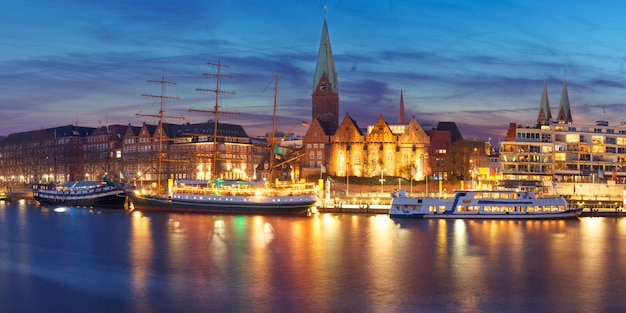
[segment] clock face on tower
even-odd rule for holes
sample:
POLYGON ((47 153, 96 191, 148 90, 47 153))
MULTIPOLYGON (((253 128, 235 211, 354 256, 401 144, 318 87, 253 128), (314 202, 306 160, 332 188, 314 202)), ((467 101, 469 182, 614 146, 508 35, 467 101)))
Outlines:
POLYGON ((322 82, 320 85, 320 90, 324 91, 328 88, 328 84, 326 82, 322 82))

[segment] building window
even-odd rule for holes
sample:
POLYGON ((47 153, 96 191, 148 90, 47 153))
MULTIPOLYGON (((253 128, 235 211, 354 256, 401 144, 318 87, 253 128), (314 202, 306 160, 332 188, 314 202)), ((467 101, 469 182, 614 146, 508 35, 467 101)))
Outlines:
POLYGON ((322 159, 322 152, 321 151, 317 151, 317 159, 322 159))
POLYGON ((344 166, 345 160, 344 151, 339 151, 338 154, 338 166, 337 173, 339 176, 343 176, 344 170, 344 166))
POLYGON ((310 159, 314 159, 315 157, 315 152, 314 151, 310 151, 309 156, 310 159))

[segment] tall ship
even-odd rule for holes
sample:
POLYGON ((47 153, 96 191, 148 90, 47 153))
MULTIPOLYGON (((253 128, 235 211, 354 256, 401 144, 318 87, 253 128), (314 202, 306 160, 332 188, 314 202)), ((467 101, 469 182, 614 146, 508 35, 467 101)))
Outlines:
MULTIPOLYGON (((274 182, 272 171, 277 165, 273 164, 275 149, 274 133, 276 118, 276 96, 274 96, 274 121, 268 147, 270 152, 269 163, 269 174, 267 180, 259 182, 236 180, 221 180, 217 172, 217 149, 212 154, 212 179, 202 180, 179 180, 169 179, 165 192, 161 187, 161 162, 163 161, 162 142, 159 142, 157 187, 153 193, 143 193, 137 190, 129 194, 130 204, 130 209, 149 211, 187 212, 221 213, 230 214, 304 214, 310 211, 318 202, 317 191, 314 183, 286 183, 274 182)), ((199 110, 189 110, 197 112, 214 114, 213 146, 217 148, 218 127, 218 115, 225 114, 237 115, 237 113, 219 111, 218 94, 224 93, 217 88, 213 90, 198 89, 198 91, 207 91, 214 92, 216 96, 214 109, 209 111, 199 110)), ((154 96, 161 99, 161 107, 160 114, 154 117, 164 118, 163 100, 167 98, 163 93, 162 87, 162 96, 154 96)), ((218 81, 221 75, 219 70, 223 65, 217 60, 218 73, 214 75, 218 81)), ((276 74, 276 94, 277 90, 278 77, 276 74)), ((161 128, 158 134, 164 134, 161 128)), ((168 83, 161 79, 162 84, 168 83)))
POLYGON ((408 197, 405 190, 401 190, 392 194, 392 200, 389 213, 390 217, 407 218, 422 218, 453 219, 457 218, 470 219, 557 219, 578 218, 583 209, 569 207, 565 199, 561 196, 555 196, 537 197, 535 193, 531 191, 501 190, 459 190, 455 192, 454 197, 446 198, 424 197, 408 197))
POLYGON ((239 181, 227 181, 218 179, 213 181, 205 180, 183 180, 177 181, 170 187, 171 191, 166 195, 142 195, 137 192, 132 198, 133 209, 142 210, 195 212, 241 214, 306 214, 318 201, 314 184, 288 184, 268 187, 263 183, 259 183, 239 181))
POLYGON ((105 177, 103 181, 71 181, 61 184, 33 184, 33 197, 42 205, 88 206, 102 206, 123 208, 126 198, 127 188, 122 184, 111 182, 105 177))

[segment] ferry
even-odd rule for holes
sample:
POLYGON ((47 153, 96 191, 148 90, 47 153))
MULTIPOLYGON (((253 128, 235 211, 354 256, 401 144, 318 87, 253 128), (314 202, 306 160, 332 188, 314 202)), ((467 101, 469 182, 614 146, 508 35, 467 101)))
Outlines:
POLYGON ((242 214, 304 214, 309 212, 318 202, 317 194, 313 183, 293 184, 286 184, 268 187, 262 182, 258 183, 241 181, 218 180, 179 180, 171 184, 168 188, 168 193, 163 195, 155 195, 143 194, 138 189, 129 194, 131 206, 127 209, 145 211, 190 212, 205 213, 242 214))
POLYGON ((566 200, 561 196, 537 197, 535 193, 531 191, 499 190, 457 190, 452 198, 430 198, 408 197, 405 189, 392 193, 392 200, 389 213, 390 217, 425 218, 444 218, 453 219, 457 218, 470 219, 556 219, 577 218, 581 215, 582 209, 568 207, 566 200))
POLYGON ((122 208, 126 200, 126 188, 120 184, 110 182, 105 177, 105 181, 70 181, 63 184, 33 184, 33 197, 42 205, 90 206, 117 206, 122 208))

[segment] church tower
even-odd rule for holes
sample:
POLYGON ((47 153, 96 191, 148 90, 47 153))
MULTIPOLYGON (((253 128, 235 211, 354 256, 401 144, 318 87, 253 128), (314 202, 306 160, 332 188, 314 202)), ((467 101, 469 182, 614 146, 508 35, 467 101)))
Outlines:
POLYGON ((400 105, 398 119, 398 124, 403 125, 407 124, 406 123, 405 111, 404 106, 403 93, 401 88, 400 101, 400 105))
POLYGON ((540 109, 537 120, 537 124, 540 125, 547 125, 551 123, 552 119, 549 100, 546 81, 544 79, 544 84, 541 99, 540 105, 540 109))
POLYGON ((326 21, 326 15, 324 11, 324 20, 318 55, 312 94, 312 118, 318 120, 327 135, 333 135, 336 131, 338 127, 339 115, 339 104, 338 83, 326 21))
POLYGON ((573 121, 572 118, 569 99, 567 87, 566 80, 564 80, 562 90, 558 115, 557 116, 557 122, 561 124, 572 124, 573 121))

